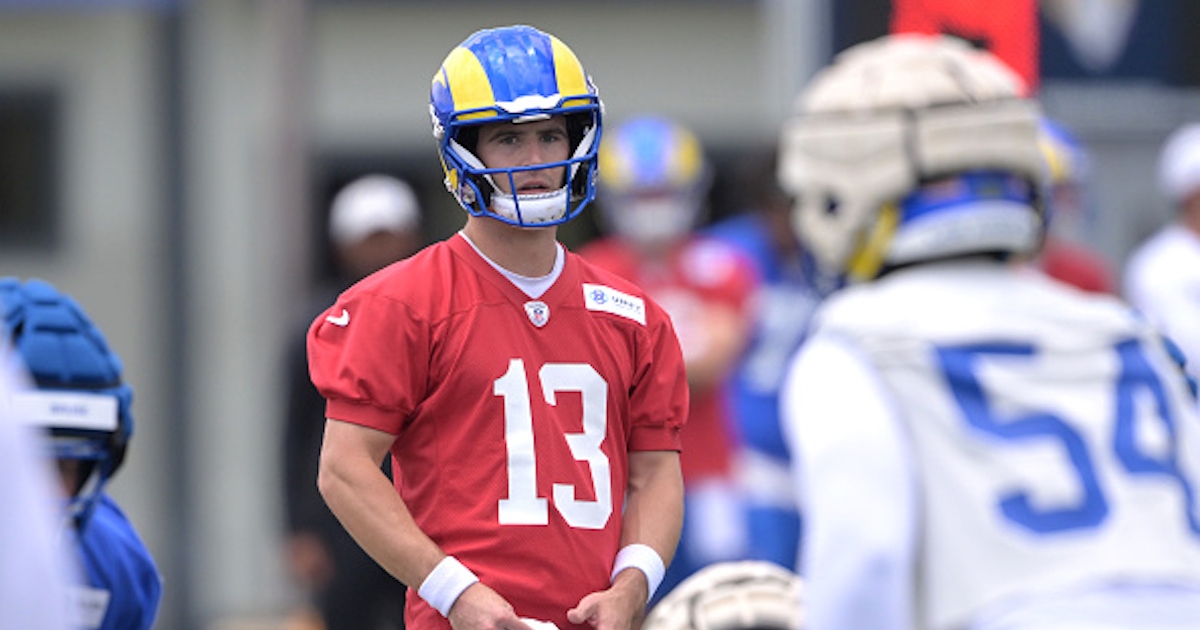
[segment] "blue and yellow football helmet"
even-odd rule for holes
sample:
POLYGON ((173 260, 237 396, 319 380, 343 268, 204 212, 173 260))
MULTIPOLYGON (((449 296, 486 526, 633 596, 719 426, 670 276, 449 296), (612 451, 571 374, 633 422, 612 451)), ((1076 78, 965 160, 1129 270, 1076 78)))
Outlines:
POLYGON ((519 25, 478 31, 449 53, 432 81, 430 104, 432 123, 448 189, 470 215, 491 217, 520 227, 539 227, 559 224, 576 217, 594 197, 598 147, 601 135, 602 106, 596 88, 572 50, 555 37, 529 26, 519 25), (524 122, 542 120, 558 115, 565 116, 572 149, 567 161, 511 168, 487 169, 474 152, 479 125, 497 122, 524 122), (564 186, 555 192, 537 195, 511 195, 500 192, 492 177, 512 177, 513 172, 566 167, 564 186))
POLYGON ((622 237, 639 243, 656 244, 677 239, 696 227, 706 209, 706 197, 711 180, 710 170, 700 142, 694 133, 677 122, 657 116, 641 116, 627 120, 605 138, 600 150, 600 169, 599 190, 604 216, 609 228, 622 237))
POLYGON ((1043 116, 1039 124, 1039 145, 1046 162, 1046 222, 1058 236, 1066 236, 1078 241, 1086 241, 1092 227, 1091 203, 1088 194, 1091 169, 1089 153, 1079 139, 1062 124, 1043 116))
POLYGON ((42 280, 31 279, 23 283, 16 278, 2 278, 0 282, 0 311, 10 344, 33 383, 33 389, 14 392, 11 410, 16 418, 47 431, 55 459, 78 460, 81 465, 74 493, 68 503, 68 515, 78 527, 86 521, 99 494, 122 464, 133 431, 132 388, 122 380, 122 362, 110 348, 104 336, 74 299, 42 280))

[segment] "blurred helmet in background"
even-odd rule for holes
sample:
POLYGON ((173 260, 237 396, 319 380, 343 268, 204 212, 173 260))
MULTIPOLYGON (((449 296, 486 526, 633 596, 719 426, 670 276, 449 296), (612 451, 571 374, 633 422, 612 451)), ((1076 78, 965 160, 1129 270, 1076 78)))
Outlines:
POLYGON ((122 464, 133 432, 132 388, 122 380, 123 364, 109 346, 104 336, 74 299, 42 280, 31 279, 23 283, 16 278, 2 278, 0 282, 0 302, 4 325, 14 349, 33 383, 33 388, 12 393, 13 416, 45 430, 50 437, 55 457, 60 460, 77 460, 80 466, 68 505, 68 514, 79 527, 85 523, 97 497, 122 464))
POLYGON ((826 274, 864 281, 895 267, 921 261, 973 254, 1034 255, 1042 240, 1043 212, 1039 194, 1045 166, 1038 145, 1039 108, 1035 102, 1022 97, 1023 85, 1017 75, 996 57, 951 36, 907 34, 888 36, 849 48, 817 74, 802 93, 782 133, 779 172, 780 184, 794 200, 792 225, 826 274))
POLYGON ((1049 229, 1058 236, 1082 243, 1088 240, 1092 220, 1088 192, 1091 170, 1090 155, 1075 134, 1056 121, 1043 117, 1039 126, 1039 145, 1046 163, 1046 184, 1045 203, 1046 221, 1049 229))
POLYGON ((697 227, 707 209, 707 196, 711 182, 711 171, 698 138, 687 128, 666 118, 646 116, 629 119, 607 135, 600 149, 600 197, 604 221, 609 229, 622 238, 644 244, 654 244, 673 241, 687 234, 697 227))

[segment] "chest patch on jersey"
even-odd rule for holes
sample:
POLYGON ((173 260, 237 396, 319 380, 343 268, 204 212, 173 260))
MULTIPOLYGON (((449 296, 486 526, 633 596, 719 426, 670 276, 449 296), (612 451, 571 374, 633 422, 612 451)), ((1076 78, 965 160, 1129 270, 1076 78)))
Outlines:
POLYGON ((624 317, 636 321, 642 325, 646 325, 645 305, 643 299, 614 289, 608 286, 583 283, 583 287, 585 305, 587 310, 605 312, 624 317))
POLYGON ((550 311, 546 303, 539 301, 531 301, 523 304, 530 321, 537 327, 541 328, 548 322, 550 311))

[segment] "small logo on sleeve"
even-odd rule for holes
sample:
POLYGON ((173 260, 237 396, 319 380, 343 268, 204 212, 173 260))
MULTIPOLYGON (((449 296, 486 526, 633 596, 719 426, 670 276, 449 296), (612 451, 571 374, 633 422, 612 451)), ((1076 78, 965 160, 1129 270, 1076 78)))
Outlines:
POLYGON ((583 288, 585 305, 588 310, 604 312, 624 317, 645 325, 645 304, 643 299, 617 290, 607 286, 584 283, 583 288))
POLYGON ((346 327, 350 320, 350 315, 347 309, 343 308, 340 315, 336 316, 330 315, 326 316, 325 320, 334 325, 341 327, 346 327))

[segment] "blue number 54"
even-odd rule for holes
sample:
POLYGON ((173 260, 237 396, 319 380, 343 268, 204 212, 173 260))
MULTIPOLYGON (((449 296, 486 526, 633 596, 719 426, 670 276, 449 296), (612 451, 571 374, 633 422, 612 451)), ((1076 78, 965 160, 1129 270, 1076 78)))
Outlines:
MULTIPOLYGON (((1038 509, 1031 501, 1027 491, 1018 490, 999 496, 999 510, 1009 520, 1033 532, 1050 533, 1099 526, 1109 515, 1109 504, 1098 478, 1086 441, 1069 422, 1050 412, 1032 412, 1004 419, 996 414, 977 375, 978 361, 984 357, 1035 357, 1036 351, 1030 344, 988 343, 937 348, 937 354, 949 386, 968 423, 979 430, 1008 441, 1056 439, 1061 443, 1083 491, 1079 501, 1072 505, 1038 509)), ((1117 461, 1130 474, 1160 476, 1177 484, 1182 494, 1190 530, 1200 537, 1200 526, 1195 513, 1195 496, 1192 484, 1182 473, 1178 460, 1178 433, 1175 415, 1159 375, 1146 357, 1140 343, 1135 338, 1115 344, 1114 349, 1119 359, 1120 373, 1115 382, 1112 447, 1117 461), (1149 394, 1157 418, 1163 425, 1168 443, 1164 453, 1158 457, 1141 451, 1135 439, 1136 421, 1135 398, 1141 391, 1149 394)))

